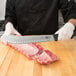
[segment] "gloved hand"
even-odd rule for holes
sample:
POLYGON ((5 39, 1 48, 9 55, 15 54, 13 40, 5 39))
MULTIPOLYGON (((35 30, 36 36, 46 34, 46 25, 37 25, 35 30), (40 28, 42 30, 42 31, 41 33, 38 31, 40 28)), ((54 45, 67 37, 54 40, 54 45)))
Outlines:
POLYGON ((13 26, 14 25, 10 22, 8 22, 5 27, 5 31, 3 35, 8 35, 12 34, 21 35, 13 26))
POLYGON ((62 40, 69 39, 72 37, 73 33, 73 32, 75 29, 75 27, 72 23, 68 22, 63 26, 63 27, 58 30, 55 34, 58 34, 58 40, 62 40))
POLYGON ((13 35, 11 34, 15 35, 13 34, 18 35, 22 35, 12 26, 14 25, 10 22, 8 22, 5 27, 5 31, 3 35, 1 36, 1 40, 5 43, 2 38, 3 38, 4 35, 13 35))

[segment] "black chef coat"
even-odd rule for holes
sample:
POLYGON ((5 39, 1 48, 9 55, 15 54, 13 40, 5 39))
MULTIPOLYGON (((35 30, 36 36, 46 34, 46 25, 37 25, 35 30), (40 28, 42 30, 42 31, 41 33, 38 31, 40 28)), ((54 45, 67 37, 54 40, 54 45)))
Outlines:
POLYGON ((58 10, 60 9, 63 15, 64 20, 66 23, 69 19, 74 18, 76 18, 76 2, 73 0, 7 0, 6 6, 5 21, 5 25, 8 22, 12 22, 15 28, 23 35, 36 35, 47 34, 51 34, 55 33, 58 29, 58 10))

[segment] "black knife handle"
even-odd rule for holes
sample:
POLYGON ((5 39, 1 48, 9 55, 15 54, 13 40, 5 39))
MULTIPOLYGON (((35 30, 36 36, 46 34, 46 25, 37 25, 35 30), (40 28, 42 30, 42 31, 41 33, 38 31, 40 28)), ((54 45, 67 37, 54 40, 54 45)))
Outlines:
POLYGON ((72 37, 76 36, 76 30, 75 30, 71 38, 74 38, 72 37))
POLYGON ((58 34, 54 34, 53 37, 54 35, 54 40, 57 41, 58 39, 58 34))

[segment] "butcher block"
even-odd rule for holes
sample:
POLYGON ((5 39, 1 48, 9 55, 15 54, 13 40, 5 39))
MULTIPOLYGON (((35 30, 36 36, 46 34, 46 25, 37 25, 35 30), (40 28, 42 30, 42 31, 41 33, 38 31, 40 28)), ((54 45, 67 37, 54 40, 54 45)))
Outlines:
POLYGON ((46 49, 50 50, 60 59, 58 60, 57 61, 47 65, 42 65, 33 60, 28 59, 28 58, 21 53, 19 52, 15 49, 2 43, 1 41, 0 44, 0 76, 76 76, 76 40, 72 39, 69 40, 59 41, 42 42, 38 43, 38 44, 46 49))

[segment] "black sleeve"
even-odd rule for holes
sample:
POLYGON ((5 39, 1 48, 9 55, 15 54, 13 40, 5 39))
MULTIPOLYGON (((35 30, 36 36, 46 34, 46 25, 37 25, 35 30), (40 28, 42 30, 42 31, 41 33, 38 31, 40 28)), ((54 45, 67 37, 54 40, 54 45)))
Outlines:
POLYGON ((11 22, 14 26, 15 28, 16 26, 16 18, 15 5, 15 0, 7 0, 6 5, 6 6, 5 19, 4 25, 5 24, 8 22, 11 22))
POLYGON ((70 19, 73 18, 71 19, 76 19, 76 0, 60 0, 59 3, 59 8, 61 11, 65 22, 66 22, 70 19))

